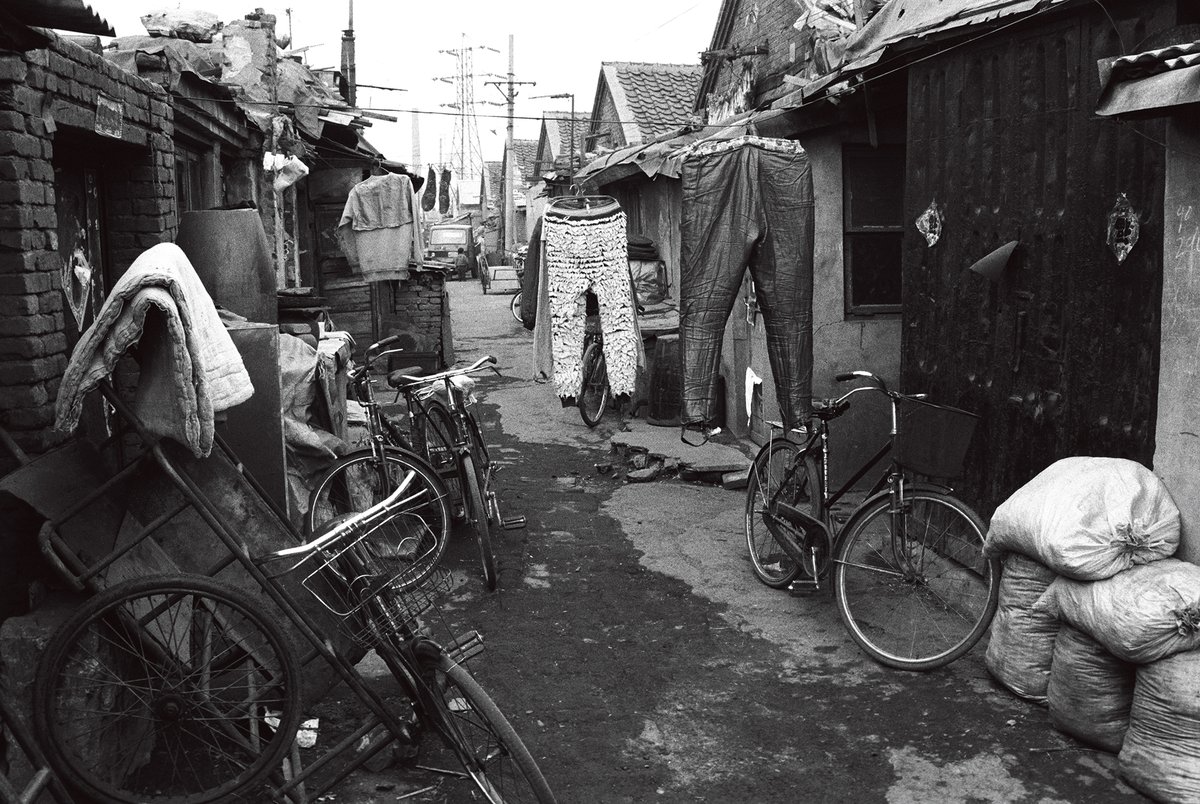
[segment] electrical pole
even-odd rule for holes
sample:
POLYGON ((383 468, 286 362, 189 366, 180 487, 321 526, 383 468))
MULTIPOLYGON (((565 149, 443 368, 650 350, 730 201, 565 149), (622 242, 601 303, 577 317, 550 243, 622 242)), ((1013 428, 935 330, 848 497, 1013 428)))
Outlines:
POLYGON ((516 90, 517 85, 536 85, 536 82, 516 81, 514 70, 514 36, 509 34, 509 63, 506 81, 507 91, 501 88, 501 82, 486 82, 498 89, 504 95, 507 109, 506 148, 504 187, 504 221, 505 225, 504 248, 506 252, 511 252, 515 244, 515 202, 514 198, 515 178, 514 126, 516 90))

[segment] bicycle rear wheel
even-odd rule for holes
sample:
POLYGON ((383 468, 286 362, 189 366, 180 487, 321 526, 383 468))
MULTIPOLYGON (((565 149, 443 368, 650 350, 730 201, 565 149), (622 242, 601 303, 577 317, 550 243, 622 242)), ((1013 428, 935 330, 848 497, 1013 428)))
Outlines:
POLYGON ((463 516, 463 495, 456 461, 455 438, 456 428, 450 412, 441 402, 431 399, 423 403, 423 440, 425 453, 430 464, 445 485, 450 497, 450 506, 456 520, 463 516))
MULTIPOLYGON (((536 762, 517 733, 494 702, 463 666, 455 663, 445 653, 422 658, 422 675, 430 682, 435 693, 436 725, 447 748, 457 756, 477 788, 491 802, 510 804, 525 802, 553 804, 556 800, 536 762)), ((450 800, 468 800, 469 794, 464 790, 461 796, 450 795, 450 800)))
POLYGON ((522 292, 518 290, 512 297, 510 301, 510 308, 513 318, 519 323, 523 323, 521 315, 521 308, 522 292))
POLYGON ((38 667, 34 692, 34 724, 50 763, 66 782, 90 799, 127 804, 158 801, 184 804, 267 799, 266 790, 254 790, 280 762, 295 738, 301 715, 299 668, 283 634, 257 601, 240 591, 202 576, 175 574, 142 578, 115 586, 88 600, 53 636, 38 667))
POLYGON ((582 385, 577 404, 582 419, 588 427, 593 428, 599 423, 609 402, 610 390, 602 344, 592 340, 585 348, 581 363, 582 385))
POLYGON ((460 480, 464 491, 465 517, 475 536, 479 551, 485 588, 489 591, 493 591, 497 588, 498 578, 495 556, 492 545, 490 523, 491 513, 483 489, 483 478, 471 454, 460 456, 460 480))
POLYGON ((999 598, 1000 561, 982 555, 986 527, 970 508, 952 496, 937 491, 920 489, 905 492, 905 509, 893 520, 890 499, 884 495, 856 513, 838 541, 834 567, 834 589, 838 611, 853 640, 875 660, 891 668, 920 671, 941 667, 961 657, 976 644, 991 623, 999 598))
POLYGON ((405 581, 416 583, 429 575, 442 558, 448 541, 451 516, 446 488, 432 468, 417 455, 389 448, 381 459, 368 449, 349 453, 331 466, 311 494, 306 520, 309 535, 318 533, 321 528, 339 516, 361 512, 376 504, 402 485, 408 488, 403 505, 396 515, 378 527, 370 538, 376 549, 388 550, 391 558, 412 563, 415 568, 405 581))
POLYGON ((801 454, 801 448, 793 442, 780 438, 769 441, 759 452, 752 465, 746 495, 744 530, 752 566, 756 576, 762 583, 773 588, 786 588, 803 572, 813 578, 819 578, 825 573, 831 551, 826 532, 807 534, 786 519, 773 513, 773 506, 783 503, 797 507, 819 520, 823 519, 820 475, 814 462, 801 454), (789 536, 804 554, 804 559, 799 561, 792 557, 777 538, 777 534, 789 536))

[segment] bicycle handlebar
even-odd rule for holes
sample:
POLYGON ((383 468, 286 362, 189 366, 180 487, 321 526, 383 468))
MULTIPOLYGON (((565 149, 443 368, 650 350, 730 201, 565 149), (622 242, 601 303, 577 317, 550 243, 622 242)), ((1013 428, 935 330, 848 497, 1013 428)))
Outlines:
POLYGON ((400 374, 399 376, 407 381, 408 386, 422 385, 445 380, 455 376, 472 373, 487 368, 492 368, 497 362, 496 358, 490 355, 486 355, 467 367, 449 369, 435 374, 424 376, 416 376, 400 374))

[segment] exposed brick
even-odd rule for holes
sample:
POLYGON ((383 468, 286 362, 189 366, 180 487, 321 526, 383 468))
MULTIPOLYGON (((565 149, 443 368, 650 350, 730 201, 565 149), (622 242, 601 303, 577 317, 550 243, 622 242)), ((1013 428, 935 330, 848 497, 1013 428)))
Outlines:
MULTIPOLYGON (((0 251, 0 274, 25 272, 37 270, 38 257, 36 253, 21 251, 0 251)), ((26 292, 26 288, 22 287, 20 292, 26 292)), ((6 292, 0 289, 0 293, 6 292)))
POLYGON ((40 314, 26 317, 8 319, 0 318, 0 336, 27 335, 37 335, 55 332, 61 328, 63 323, 61 315, 52 315, 40 314))
POLYGON ((19 386, 8 388, 0 388, 0 408, 8 407, 11 403, 15 408, 7 410, 4 414, 4 419, 12 429, 23 430, 33 430, 48 427, 53 423, 53 410, 47 405, 32 407, 15 407, 17 405, 28 405, 28 399, 33 391, 19 386))
POLYGON ((0 230, 0 249, 4 248, 18 250, 37 250, 45 240, 39 234, 25 229, 18 230, 0 230))
POLYGON ((0 113, 0 130, 22 132, 25 130, 25 116, 13 111, 4 111, 0 113))
POLYGON ((0 294, 8 295, 35 294, 49 291, 55 286, 50 273, 45 272, 31 273, 22 273, 0 274, 0 294))
POLYGON ((0 317, 16 317, 36 314, 38 310, 38 302, 36 296, 21 295, 17 296, 0 296, 0 317))
POLYGON ((28 71, 28 67, 23 58, 19 56, 13 55, 9 56, 0 57, 0 81, 19 83, 25 82, 28 71))
POLYGON ((0 209, 0 229, 6 229, 15 230, 26 229, 34 226, 34 217, 33 210, 28 207, 10 207, 0 209))
POLYGON ((22 133, 0 132, 0 155, 14 155, 27 158, 41 157, 41 142, 38 138, 22 133))
POLYGON ((45 313, 60 313, 63 309, 63 295, 60 290, 48 293, 42 294, 37 297, 37 306, 38 312, 45 313))
POLYGON ((55 376, 61 376, 65 369, 66 361, 64 355, 55 355, 23 361, 12 361, 0 363, 0 386, 13 386, 30 385, 55 376))
POLYGON ((10 157, 8 158, 0 158, 0 181, 12 181, 24 179, 31 175, 29 162, 10 157))
POLYGON ((24 360, 39 358, 49 355, 65 354, 67 346, 65 333, 60 332, 42 336, 20 336, 0 337, 0 359, 14 358, 24 360))
POLYGON ((0 204, 43 204, 45 200, 45 189, 43 183, 24 180, 0 183, 0 204))

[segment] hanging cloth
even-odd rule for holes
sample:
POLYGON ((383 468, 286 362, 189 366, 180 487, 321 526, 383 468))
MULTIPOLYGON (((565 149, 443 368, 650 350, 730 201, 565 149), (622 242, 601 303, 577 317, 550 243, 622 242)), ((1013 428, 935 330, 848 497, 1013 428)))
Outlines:
POLYGON ((364 180, 351 189, 337 229, 339 243, 352 268, 357 270, 367 282, 408 279, 410 261, 422 258, 418 207, 410 178, 404 174, 388 173, 364 180))
POLYGON ((812 316, 814 204, 811 164, 796 142, 743 138, 693 153, 684 161, 681 234, 680 325, 683 377, 682 419, 685 425, 709 425, 715 420, 717 376, 722 336, 747 266, 753 279, 766 328, 768 358, 775 379, 776 393, 785 429, 806 425, 810 416, 812 376, 812 316))
POLYGON ((550 202, 543 216, 543 240, 545 245, 546 289, 550 316, 553 374, 556 392, 562 400, 572 400, 579 395, 582 384, 581 362, 586 322, 586 292, 591 291, 598 301, 599 317, 610 388, 615 396, 635 394, 638 366, 643 360, 627 258, 626 215, 615 200, 606 197, 602 200, 566 198, 550 202))

